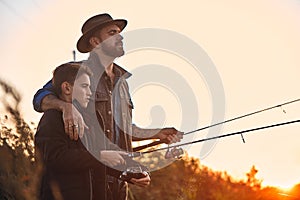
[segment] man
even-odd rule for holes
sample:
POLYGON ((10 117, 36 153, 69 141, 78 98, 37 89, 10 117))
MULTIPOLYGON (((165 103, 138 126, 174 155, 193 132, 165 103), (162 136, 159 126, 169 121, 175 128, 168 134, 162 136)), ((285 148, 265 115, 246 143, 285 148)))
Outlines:
MULTIPOLYGON (((179 142, 183 135, 174 128, 154 129, 142 129, 136 126, 132 125, 132 116, 131 112, 133 107, 126 80, 131 74, 119 66, 114 63, 114 60, 124 54, 121 32, 127 24, 127 21, 123 19, 114 20, 109 14, 100 14, 90 18, 83 24, 82 31, 82 35, 77 43, 77 49, 83 53, 90 53, 88 60, 84 62, 94 72, 94 77, 91 83, 94 100, 89 106, 96 119, 107 137, 112 142, 117 145, 122 149, 128 152, 132 152, 132 140, 151 139, 159 139, 164 143, 179 142)), ((63 116, 65 129, 71 139, 78 139, 78 134, 81 138, 86 124, 78 111, 70 104, 61 101, 56 97, 51 89, 51 84, 50 82, 37 92, 34 98, 34 108, 38 111, 43 111, 54 108, 63 111, 63 116)), ((109 189, 114 199, 126 199, 126 193, 127 183, 125 182, 118 184, 116 179, 112 179, 109 184, 109 189)), ((150 176, 142 179, 146 182, 150 182, 150 176)))
MULTIPOLYGON (((39 199, 44 200, 64 199, 65 200, 77 200, 88 199, 101 200, 106 198, 105 177, 107 173, 116 177, 120 177, 121 172, 110 168, 106 168, 101 162, 105 163, 110 166, 120 165, 125 163, 123 156, 127 154, 122 151, 105 150, 105 148, 95 148, 97 142, 97 147, 100 147, 102 140, 97 140, 93 136, 94 132, 85 133, 83 140, 71 141, 65 133, 61 112, 54 109, 48 109, 44 114, 39 123, 35 137, 35 144, 36 152, 41 156, 36 158, 41 160, 44 167, 42 178, 40 194, 39 199), (87 147, 94 150, 94 155, 87 151, 87 147)), ((56 68, 53 74, 53 86, 60 99, 66 102, 74 104, 84 115, 84 108, 86 108, 92 94, 90 88, 90 77, 91 73, 90 69, 78 63, 67 63, 56 68)), ((125 165, 121 168, 125 169, 125 165)))

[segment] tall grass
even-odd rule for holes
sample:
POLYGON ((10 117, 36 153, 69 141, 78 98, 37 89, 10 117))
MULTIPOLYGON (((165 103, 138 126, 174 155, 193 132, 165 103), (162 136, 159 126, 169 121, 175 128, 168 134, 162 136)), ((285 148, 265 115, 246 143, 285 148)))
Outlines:
POLYGON ((0 98, 1 102, 0 127, 0 200, 5 199, 9 200, 13 199, 20 200, 33 200, 37 199, 37 188, 39 184, 39 175, 42 168, 36 164, 34 154, 34 134, 35 130, 23 119, 19 107, 21 97, 19 93, 11 86, 4 81, 0 79, 0 98))

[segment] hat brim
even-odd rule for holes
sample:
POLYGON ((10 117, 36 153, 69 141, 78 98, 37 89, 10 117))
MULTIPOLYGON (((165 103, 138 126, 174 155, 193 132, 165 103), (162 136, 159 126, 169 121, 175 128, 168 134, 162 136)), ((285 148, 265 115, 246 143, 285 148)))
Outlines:
POLYGON ((86 53, 91 51, 91 48, 88 40, 89 40, 93 33, 98 30, 108 25, 113 24, 117 25, 120 29, 121 31, 125 28, 127 24, 127 20, 121 19, 114 19, 116 20, 111 20, 98 25, 93 28, 89 30, 80 37, 77 43, 77 47, 78 51, 82 53, 86 53))

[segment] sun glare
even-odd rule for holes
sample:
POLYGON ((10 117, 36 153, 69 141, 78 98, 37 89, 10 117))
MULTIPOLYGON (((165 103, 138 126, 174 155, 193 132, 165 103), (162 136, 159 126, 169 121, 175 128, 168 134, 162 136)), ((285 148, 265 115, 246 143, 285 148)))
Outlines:
POLYGON ((290 192, 293 188, 299 181, 296 179, 294 180, 291 179, 287 180, 279 180, 267 181, 263 181, 262 186, 265 187, 272 186, 270 187, 275 187, 277 188, 283 192, 290 192))
POLYGON ((292 190, 294 185, 291 186, 289 185, 285 186, 281 186, 277 188, 280 189, 283 193, 287 193, 291 191, 292 190))
POLYGON ((285 186, 276 187, 279 189, 278 195, 279 195, 286 198, 290 198, 295 197, 291 194, 293 193, 292 191, 295 185, 290 185, 292 184, 288 185, 288 184, 285 186))

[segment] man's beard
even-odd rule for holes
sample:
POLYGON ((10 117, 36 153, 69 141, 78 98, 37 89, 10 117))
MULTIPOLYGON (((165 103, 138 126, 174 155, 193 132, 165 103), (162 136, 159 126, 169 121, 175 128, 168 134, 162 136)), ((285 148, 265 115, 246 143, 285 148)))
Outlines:
POLYGON ((123 56, 125 52, 124 51, 123 46, 109 46, 105 44, 105 41, 102 45, 102 49, 103 53, 104 53, 109 56, 115 58, 123 56))

